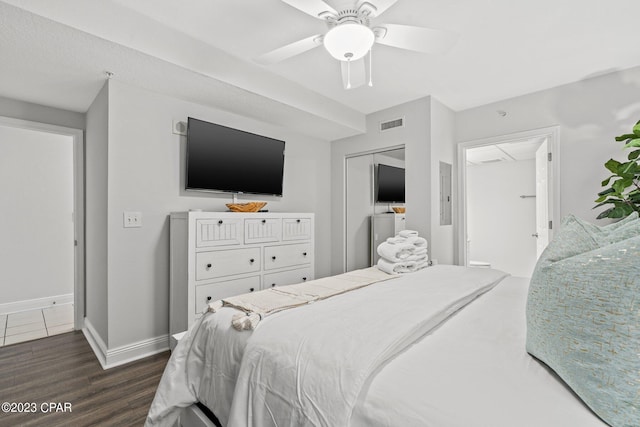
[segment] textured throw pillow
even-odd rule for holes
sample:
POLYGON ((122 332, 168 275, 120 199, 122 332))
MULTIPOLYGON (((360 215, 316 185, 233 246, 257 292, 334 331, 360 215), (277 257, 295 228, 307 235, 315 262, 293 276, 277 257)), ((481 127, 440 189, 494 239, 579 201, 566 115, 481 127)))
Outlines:
MULTIPOLYGON (((640 235, 611 243, 593 238, 592 231, 576 218, 569 218, 540 258, 532 276, 527 305, 527 351, 553 369, 596 414, 611 426, 640 426, 640 235), (577 250, 587 248, 582 254, 577 250)), ((624 224, 604 232, 608 233, 621 230, 635 222, 631 220, 624 224)))

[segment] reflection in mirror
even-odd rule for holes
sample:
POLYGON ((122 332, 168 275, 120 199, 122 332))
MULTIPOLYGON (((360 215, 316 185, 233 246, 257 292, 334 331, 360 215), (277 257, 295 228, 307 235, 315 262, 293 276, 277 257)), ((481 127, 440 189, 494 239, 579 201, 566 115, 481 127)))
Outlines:
MULTIPOLYGON (((373 241, 376 234, 372 226, 377 215, 384 220, 394 219, 399 216, 391 214, 393 207, 403 207, 405 203, 376 203, 376 165, 382 164, 397 168, 404 168, 405 160, 405 148, 390 150, 349 157, 346 160, 345 192, 346 196, 345 209, 346 230, 345 243, 345 265, 346 271, 369 267, 374 264, 377 259, 375 255, 375 248, 377 244, 373 241)), ((383 240, 387 238, 386 233, 377 233, 379 237, 385 235, 383 240)), ((390 228, 391 233, 395 230, 395 226, 390 228)))

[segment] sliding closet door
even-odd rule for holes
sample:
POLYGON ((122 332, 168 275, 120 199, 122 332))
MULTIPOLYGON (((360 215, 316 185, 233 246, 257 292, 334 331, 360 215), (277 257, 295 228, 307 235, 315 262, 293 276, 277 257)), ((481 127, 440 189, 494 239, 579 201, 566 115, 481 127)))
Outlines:
POLYGON ((346 264, 346 271, 369 267, 370 263, 370 218, 374 211, 373 188, 373 156, 370 154, 346 159, 346 240, 345 244, 346 264))

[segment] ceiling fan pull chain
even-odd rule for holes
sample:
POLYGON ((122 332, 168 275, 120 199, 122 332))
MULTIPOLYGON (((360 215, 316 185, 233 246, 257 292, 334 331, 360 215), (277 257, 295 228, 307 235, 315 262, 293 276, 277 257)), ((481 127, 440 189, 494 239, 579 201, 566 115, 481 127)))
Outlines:
POLYGON ((368 86, 371 87, 373 86, 372 77, 372 47, 369 51, 369 81, 368 86))
POLYGON ((345 56, 347 59, 347 82, 346 89, 350 89, 351 88, 350 73, 350 67, 351 59, 353 55, 352 53, 346 53, 345 56))

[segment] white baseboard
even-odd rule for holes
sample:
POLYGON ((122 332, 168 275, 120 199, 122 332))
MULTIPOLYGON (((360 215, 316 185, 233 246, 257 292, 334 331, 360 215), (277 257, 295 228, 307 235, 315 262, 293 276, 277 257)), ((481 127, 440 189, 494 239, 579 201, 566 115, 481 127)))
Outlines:
POLYGON ((169 336, 165 335, 110 349, 108 349, 106 345, 88 319, 85 318, 85 325, 83 332, 103 369, 108 369, 156 354, 165 351, 169 349, 169 336))
POLYGON ((97 358, 103 369, 106 369, 106 355, 107 349, 106 345, 91 323, 88 318, 85 317, 84 322, 84 327, 82 331, 89 344, 97 358))
POLYGON ((0 315, 3 315, 18 312, 31 310, 45 308, 57 305, 74 303, 74 296, 72 292, 71 294, 67 294, 34 299, 0 304, 0 315))

